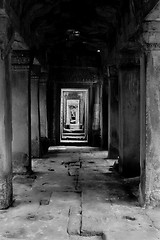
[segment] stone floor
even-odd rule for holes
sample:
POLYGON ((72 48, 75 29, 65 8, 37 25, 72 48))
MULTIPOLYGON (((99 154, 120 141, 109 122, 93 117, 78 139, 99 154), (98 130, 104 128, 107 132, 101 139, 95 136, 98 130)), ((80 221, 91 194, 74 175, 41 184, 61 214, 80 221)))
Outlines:
POLYGON ((144 209, 139 207, 136 196, 137 191, 135 191, 138 181, 131 180, 121 179, 114 169, 115 161, 107 159, 107 153, 94 148, 62 147, 55 147, 50 149, 50 153, 42 159, 33 159, 33 174, 26 176, 15 175, 13 179, 14 197, 15 201, 9 209, 0 211, 0 240, 14 239, 29 240, 156 240, 160 239, 160 209, 144 209))

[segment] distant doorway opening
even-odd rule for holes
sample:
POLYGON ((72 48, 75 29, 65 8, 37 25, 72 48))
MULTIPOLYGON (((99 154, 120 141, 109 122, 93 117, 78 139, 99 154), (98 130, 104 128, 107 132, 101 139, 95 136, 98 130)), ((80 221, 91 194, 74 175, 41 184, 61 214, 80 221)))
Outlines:
POLYGON ((67 89, 63 88, 65 89, 61 89, 61 99, 60 120, 60 142, 68 143, 83 142, 88 142, 88 89, 67 89))

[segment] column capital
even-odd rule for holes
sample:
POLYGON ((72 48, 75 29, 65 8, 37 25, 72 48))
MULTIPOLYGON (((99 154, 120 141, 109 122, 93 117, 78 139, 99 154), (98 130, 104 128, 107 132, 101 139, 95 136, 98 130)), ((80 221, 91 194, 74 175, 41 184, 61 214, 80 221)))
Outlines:
POLYGON ((14 70, 20 70, 29 69, 29 67, 31 59, 31 54, 29 50, 13 50, 12 53, 11 62, 13 71, 14 70))
POLYGON ((154 51, 160 50, 160 22, 158 21, 145 21, 142 28, 143 30, 143 32, 139 40, 140 44, 141 43, 143 53, 144 52, 154 51))
POLYGON ((40 78, 40 82, 41 84, 46 83, 47 83, 48 76, 48 72, 41 72, 40 78))
POLYGON ((40 76, 37 74, 35 74, 32 70, 31 72, 31 80, 38 81, 39 81, 40 76))

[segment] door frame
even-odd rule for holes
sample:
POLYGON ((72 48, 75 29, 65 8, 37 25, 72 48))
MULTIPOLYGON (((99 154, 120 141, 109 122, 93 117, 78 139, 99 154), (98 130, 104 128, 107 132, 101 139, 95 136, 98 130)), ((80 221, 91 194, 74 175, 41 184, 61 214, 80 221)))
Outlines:
POLYGON ((89 117, 89 89, 87 88, 67 88, 63 87, 65 88, 61 88, 60 105, 60 143, 88 143, 88 135, 89 129, 88 130, 89 123, 88 125, 89 117), (63 113, 64 103, 63 98, 64 96, 64 92, 84 92, 86 93, 85 100, 86 104, 85 105, 85 126, 84 124, 85 130, 85 135, 87 137, 83 140, 64 140, 62 139, 63 127, 63 113))

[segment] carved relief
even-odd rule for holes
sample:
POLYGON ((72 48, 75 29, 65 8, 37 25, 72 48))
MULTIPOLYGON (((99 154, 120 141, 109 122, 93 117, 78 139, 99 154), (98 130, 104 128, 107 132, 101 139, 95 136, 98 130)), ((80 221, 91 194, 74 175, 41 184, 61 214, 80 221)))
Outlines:
POLYGON ((145 42, 144 47, 146 51, 156 50, 160 50, 160 43, 146 43, 145 42))

